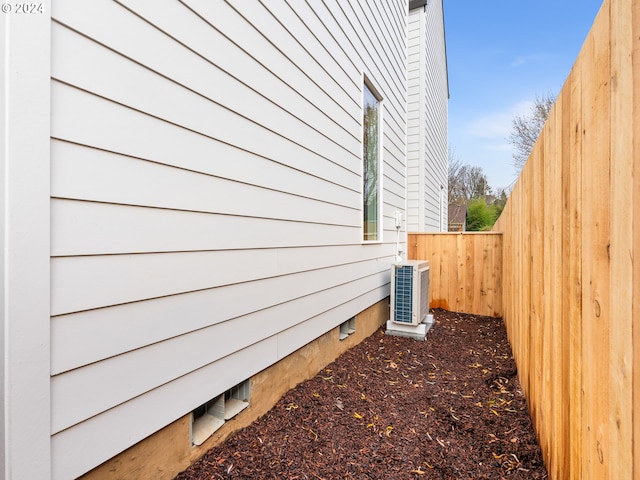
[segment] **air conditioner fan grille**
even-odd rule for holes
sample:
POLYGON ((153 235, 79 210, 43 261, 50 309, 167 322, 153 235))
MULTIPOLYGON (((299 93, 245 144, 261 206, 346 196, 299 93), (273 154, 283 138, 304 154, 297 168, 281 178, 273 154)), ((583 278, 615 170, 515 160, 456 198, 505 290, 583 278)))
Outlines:
POLYGON ((414 322, 412 318, 413 312, 412 304, 413 298, 413 291, 414 285, 413 281, 414 269, 410 266, 400 266, 395 269, 395 283, 394 302, 395 322, 410 323, 414 322))

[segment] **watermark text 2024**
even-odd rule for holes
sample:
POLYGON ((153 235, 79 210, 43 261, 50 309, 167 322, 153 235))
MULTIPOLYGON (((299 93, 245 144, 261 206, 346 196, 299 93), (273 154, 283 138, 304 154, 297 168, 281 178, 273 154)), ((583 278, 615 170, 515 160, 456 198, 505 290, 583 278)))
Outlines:
POLYGON ((0 12, 7 14, 11 13, 16 14, 41 14, 45 11, 43 3, 4 3, 0 5, 0 12))

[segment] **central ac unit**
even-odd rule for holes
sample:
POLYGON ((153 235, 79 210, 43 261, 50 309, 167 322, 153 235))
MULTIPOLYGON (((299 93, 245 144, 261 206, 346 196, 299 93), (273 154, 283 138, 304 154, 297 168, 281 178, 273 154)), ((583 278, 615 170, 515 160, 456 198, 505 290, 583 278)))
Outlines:
POLYGON ((430 265, 428 261, 418 260, 409 260, 392 265, 391 276, 391 319, 394 323, 406 325, 418 325, 422 323, 429 312, 429 277, 430 265))

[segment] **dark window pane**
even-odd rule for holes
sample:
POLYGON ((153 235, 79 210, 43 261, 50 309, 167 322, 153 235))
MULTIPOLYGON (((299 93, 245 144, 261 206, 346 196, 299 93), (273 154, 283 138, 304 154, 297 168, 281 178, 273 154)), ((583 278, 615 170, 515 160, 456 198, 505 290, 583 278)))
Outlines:
POLYGON ((379 127, 379 101, 365 84, 364 89, 363 122, 363 218, 364 234, 363 239, 367 241, 378 240, 379 208, 379 140, 380 136, 379 127))

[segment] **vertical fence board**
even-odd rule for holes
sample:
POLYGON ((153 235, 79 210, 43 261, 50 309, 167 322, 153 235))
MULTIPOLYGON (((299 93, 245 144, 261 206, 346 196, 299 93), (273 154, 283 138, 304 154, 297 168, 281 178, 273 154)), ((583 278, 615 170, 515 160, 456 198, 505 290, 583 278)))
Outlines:
MULTIPOLYGON (((633 135, 633 165, 632 169, 633 186, 632 207, 631 216, 629 220, 632 224, 632 248, 631 255, 633 259, 632 284, 632 310, 633 350, 632 371, 633 385, 632 392, 633 396, 631 408, 633 412, 633 476, 634 480, 640 480, 640 325, 640 265, 640 261, 638 260, 640 245, 640 162, 636 159, 640 153, 640 135, 633 135)), ((639 128, 640 122, 640 34, 640 2, 632 1, 632 47, 632 81, 630 86, 633 90, 633 111, 630 128, 639 128)), ((623 97, 623 92, 617 93, 623 97)))
MULTIPOLYGON (((460 309, 463 304, 463 296, 462 277, 458 266, 460 261, 459 257, 460 253, 457 247, 454 251, 450 252, 449 258, 445 260, 447 265, 442 267, 447 269, 447 275, 446 279, 448 287, 447 288, 447 293, 449 300, 449 305, 451 310, 460 311, 460 309)), ((442 242, 447 239, 443 237, 439 241, 442 242)))
POLYGON ((573 68, 564 95, 569 97, 567 114, 569 118, 567 135, 569 139, 563 145, 563 219, 564 226, 563 249, 566 253, 563 258, 563 289, 565 301, 563 312, 563 322, 568 325, 569 355, 568 371, 569 383, 569 395, 565 402, 569 405, 569 415, 571 420, 566 427, 569 431, 569 449, 565 454, 569 459, 569 468, 565 478, 579 479, 581 474, 582 442, 583 435, 582 406, 582 295, 582 244, 580 231, 582 223, 582 205, 580 201, 581 195, 582 121, 581 56, 573 68))
MULTIPOLYGON (((488 305, 490 310, 494 310, 494 316, 502 315, 503 309, 503 305, 502 294, 503 296, 502 256, 498 257, 497 255, 490 255, 491 263, 491 278, 496 278, 495 282, 491 282, 493 289, 491 293, 493 299, 488 305)), ((494 236, 492 244, 492 251, 503 251, 503 236, 494 236)))
POLYGON ((611 449, 610 478, 621 478, 633 469, 633 422, 628 421, 633 415, 633 391, 632 376, 633 348, 633 325, 632 321, 633 283, 627 280, 633 277, 633 260, 630 254, 633 250, 633 202, 633 177, 628 173, 633 172, 633 135, 628 135, 627 126, 633 124, 633 103, 625 94, 633 89, 633 66, 631 53, 633 49, 633 33, 632 26, 633 16, 631 0, 616 0, 611 2, 611 153, 611 182, 610 191, 612 208, 610 214, 610 259, 611 263, 610 290, 611 294, 609 340, 617 348, 611 348, 609 369, 610 379, 609 391, 618 393, 612 397, 609 420, 611 449))
POLYGON ((555 428, 554 392, 552 380, 557 374, 552 357, 553 352, 557 347, 555 343, 558 339, 554 332, 553 310, 554 270, 553 244, 556 239, 553 229, 554 206, 556 202, 552 201, 554 194, 553 176, 551 159, 555 157, 555 114, 560 105, 556 104, 550 113, 544 129, 541 162, 541 181, 544 203, 540 205, 537 211, 538 222, 542 224, 543 235, 541 244, 542 254, 541 308, 542 327, 541 338, 541 374, 540 399, 543 415, 542 424, 547 425, 552 434, 544 440, 544 448, 549 452, 550 464, 550 469, 557 463, 554 452, 550 442, 554 437, 554 443, 558 441, 553 435, 555 428))
POLYGON ((468 287, 466 278, 467 276, 466 269, 468 260, 467 255, 466 242, 461 242, 456 237, 456 247, 455 247, 457 262, 457 270, 459 273, 460 279, 458 283, 459 290, 457 293, 459 298, 457 303, 459 307, 456 311, 464 311, 465 307, 468 303, 467 296, 467 289, 468 287))
MULTIPOLYGON (((447 274, 442 265, 442 261, 448 257, 451 253, 442 245, 439 242, 435 241, 425 253, 425 256, 419 257, 417 258, 427 258, 432 259, 430 267, 431 280, 430 283, 431 298, 437 299, 441 299, 445 298, 445 286, 443 282, 434 282, 433 279, 447 274)), ((438 303, 437 307, 448 308, 447 304, 438 303)))
MULTIPOLYGON (((540 212, 544 210, 544 196, 543 192, 544 182, 542 172, 544 153, 543 149, 537 149, 528 161, 532 170, 530 189, 531 194, 528 199, 531 234, 529 245, 530 251, 529 259, 531 280, 530 299, 531 318, 530 323, 530 339, 529 360, 532 370, 533 377, 529 384, 530 392, 531 415, 537 431, 545 424, 546 406, 541 400, 542 376, 543 360, 542 356, 543 316, 543 274, 546 261, 543 248, 544 232, 544 223, 540 212)), ((547 439, 543 437, 539 440, 544 451, 548 451, 547 439)), ((544 145, 544 130, 540 136, 544 145)))
MULTIPOLYGON (((535 396, 531 393, 532 389, 531 385, 535 372, 532 370, 531 361, 530 353, 532 349, 531 341, 532 329, 532 307, 531 303, 532 299, 531 252, 531 201, 533 193, 531 189, 531 180, 533 177, 533 166, 532 162, 528 162, 523 171, 529 173, 523 177, 522 202, 521 216, 522 220, 521 233, 522 270, 521 283, 529 286, 529 288, 520 289, 521 299, 517 313, 520 318, 520 326, 523 338, 522 351, 522 356, 526 371, 530 373, 522 384, 529 399, 530 408, 532 413, 537 406, 535 402, 535 396)), ((535 413, 533 419, 535 423, 535 413)))
POLYGON ((611 325, 609 289, 610 269, 609 257, 610 235, 609 229, 610 207, 609 195, 610 155, 610 67, 609 10, 607 5, 596 19, 585 49, 588 60, 587 68, 583 69, 583 105, 589 107, 583 109, 583 198, 583 254, 582 258, 583 284, 586 288, 583 292, 583 334, 584 348, 583 366, 591 362, 595 368, 583 368, 584 411, 586 423, 586 435, 583 452, 586 461, 583 465, 583 478, 603 479, 608 477, 613 449, 609 437, 609 423, 610 393, 608 388, 610 351, 609 346, 609 333, 611 325))
POLYGON ((550 321, 550 380, 552 423, 552 437, 556 443, 552 447, 551 467, 554 478, 558 478, 562 471, 566 471, 568 456, 559 454, 568 448, 568 429, 564 426, 569 420, 563 400, 567 398, 568 384, 568 377, 565 366, 569 364, 569 350, 567 344, 568 331, 564 327, 567 322, 563 321, 562 315, 564 302, 563 291, 563 240, 562 177, 564 129, 565 124, 564 111, 564 100, 562 96, 557 102, 553 114, 553 124, 550 130, 553 134, 553 147, 547 156, 545 166, 548 173, 548 190, 547 197, 552 200, 545 204, 549 207, 544 213, 549 222, 548 244, 550 263, 549 274, 545 279, 549 293, 545 302, 545 315, 550 321))

